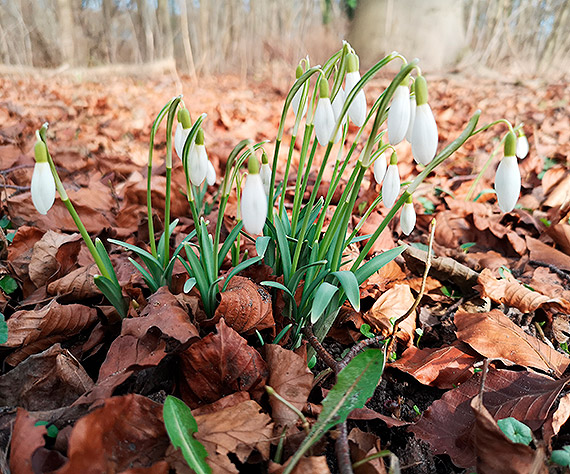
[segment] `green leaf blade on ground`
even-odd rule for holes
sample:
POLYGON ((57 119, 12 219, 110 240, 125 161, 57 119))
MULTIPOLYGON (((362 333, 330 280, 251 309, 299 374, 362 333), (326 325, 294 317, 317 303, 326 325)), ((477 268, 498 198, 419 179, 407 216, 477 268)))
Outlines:
POLYGON ((328 430, 347 419, 352 410, 363 407, 368 399, 373 395, 376 387, 382 375, 385 359, 383 351, 379 349, 369 349, 359 354, 338 374, 336 383, 323 402, 323 408, 315 424, 306 438, 291 459, 283 474, 290 474, 305 452, 325 434, 328 430))
POLYGON ((8 327, 4 316, 1 312, 0 315, 0 344, 4 344, 7 343, 8 339, 8 327))
POLYGON ((190 410, 182 400, 172 396, 167 396, 164 404, 163 413, 164 421, 167 432, 172 444, 176 448, 180 448, 188 466, 198 474, 210 474, 212 471, 210 467, 206 462, 207 452, 203 445, 193 437, 193 433, 197 432, 198 429, 197 424, 190 410))
POLYGON ((497 424, 503 433, 514 443, 518 443, 523 444, 528 446, 532 440, 532 432, 530 428, 525 424, 512 417, 508 417, 497 421, 497 424))

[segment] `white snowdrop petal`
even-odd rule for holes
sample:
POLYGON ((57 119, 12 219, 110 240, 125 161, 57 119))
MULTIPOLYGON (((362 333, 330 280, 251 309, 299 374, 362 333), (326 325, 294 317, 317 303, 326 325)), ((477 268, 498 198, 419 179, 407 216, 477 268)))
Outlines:
POLYGON ((415 226, 416 220, 416 215, 413 203, 406 202, 403 206, 400 217, 400 224, 402 231, 405 235, 409 235, 413 230, 415 226))
POLYGON ((174 139, 174 145, 176 153, 182 161, 182 155, 185 142, 190 132, 191 128, 185 129, 183 128, 181 123, 178 123, 176 129, 174 139))
POLYGON ((377 183, 381 184, 385 176, 387 168, 387 163, 385 153, 382 153, 374 162, 374 177, 377 183))
POLYGON ((250 234, 257 235, 262 233, 267 215, 268 206, 267 199, 260 174, 251 174, 246 177, 246 181, 242 192, 241 201, 241 215, 245 230, 250 234))
MULTIPOLYGON (((355 125, 359 127, 363 125, 366 118, 367 107, 365 95, 363 90, 360 90, 349 107, 348 112, 350 118, 355 125)), ((361 79, 358 71, 346 73, 345 81, 346 87, 345 98, 351 92, 354 87, 361 79)))
POLYGON ((206 179, 207 185, 211 186, 215 185, 216 181, 216 171, 213 165, 209 159, 208 158, 207 168, 206 179))
MULTIPOLYGON (((296 116, 299 114, 300 102, 302 97, 303 91, 303 87, 300 87, 299 89, 294 95, 292 99, 292 105, 293 111, 296 116)), ((301 116, 302 118, 305 114, 307 110, 307 102, 305 102, 303 111, 301 116)))
MULTIPOLYGON (((335 120, 335 125, 339 118, 343 108, 345 99, 345 93, 341 87, 337 93, 332 103, 333 112, 335 120)), ((345 116, 342 122, 342 126, 338 130, 336 137, 335 135, 334 143, 337 143, 341 139, 342 135, 342 128, 346 123, 347 120, 345 116)))
POLYGON ((519 196, 521 185, 521 178, 516 156, 505 156, 501 161, 498 166, 495 178, 495 189, 497 196, 498 204, 501 210, 506 213, 513 210, 517 202, 519 196))
POLYGON ((269 163, 266 163, 261 165, 260 171, 259 175, 260 174, 264 189, 266 195, 268 196, 269 194, 271 181, 271 177, 272 171, 270 165, 269 167, 269 163))
POLYGON ((56 190, 55 183, 48 161, 35 164, 31 182, 31 194, 33 203, 38 212, 43 215, 47 214, 47 213, 52 206, 55 200, 55 194, 56 190))
POLYGON ((523 159, 524 158, 528 155, 529 149, 529 144, 526 136, 522 135, 517 138, 516 147, 516 155, 519 159, 523 159))
POLYGON ((388 166, 384 179, 382 187, 382 199, 384 204, 387 208, 391 208, 394 204, 398 196, 400 188, 400 180, 398 168, 396 164, 392 165, 392 164, 388 166))
POLYGON ((187 165, 190 179, 193 185, 200 186, 206 178, 208 170, 208 162, 209 162, 204 145, 194 145, 190 151, 187 165))
POLYGON ((415 161, 421 164, 426 165, 433 159, 437 151, 438 139, 438 135, 437 126, 432 112, 430 107, 427 103, 416 107, 416 112, 412 135, 412 151, 415 161))
POLYGON ((413 97, 410 97, 410 116, 408 129, 407 129, 405 137, 408 142, 408 143, 412 143, 412 136, 415 119, 416 112, 416 108, 417 106, 415 96, 411 96, 413 97))
POLYGON ((407 86, 400 85, 396 88, 388 114, 387 124, 389 144, 395 145, 401 142, 404 138, 409 125, 410 117, 409 90, 407 86))
POLYGON ((318 142, 322 146, 327 146, 334 130, 335 122, 334 114, 330 98, 319 98, 315 112, 314 123, 315 131, 318 142))

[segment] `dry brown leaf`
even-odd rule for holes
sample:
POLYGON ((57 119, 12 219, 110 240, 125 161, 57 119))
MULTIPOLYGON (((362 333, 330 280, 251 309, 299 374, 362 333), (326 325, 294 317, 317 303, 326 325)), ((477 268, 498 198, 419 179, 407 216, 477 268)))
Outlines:
MULTIPOLYGON (((389 335, 392 329, 392 321, 404 315, 414 303, 414 298, 408 285, 404 284, 397 284, 392 288, 383 293, 374 304, 370 310, 364 315, 364 319, 381 334, 389 335)), ((414 332, 416 328, 416 314, 414 310, 410 316, 400 323, 396 337, 406 345, 409 346, 413 342, 414 332)))
POLYGON ((476 395, 471 402, 471 407, 475 414, 474 441, 477 460, 477 474, 544 474, 548 472, 544 463, 544 454, 542 450, 536 452, 527 445, 513 442, 505 436, 487 409, 482 405, 480 395, 476 395), (539 470, 533 470, 535 456, 541 456, 539 470))
MULTIPOLYGON (((372 433, 364 432, 357 428, 353 428, 348 436, 350 452, 350 460, 354 463, 377 453, 381 450, 380 439, 372 433)), ((386 470, 382 458, 377 458, 371 460, 355 469, 354 470, 354 474, 386 474, 386 470)))
POLYGON ((198 430, 194 437, 204 445, 209 454, 206 462, 210 463, 210 457, 217 455, 223 458, 233 452, 241 462, 245 462, 253 450, 257 450, 265 460, 269 459, 269 452, 273 428, 270 416, 261 412, 261 407, 254 401, 250 400, 228 408, 212 413, 201 415, 195 417, 198 426, 198 430))
POLYGON ((192 345, 181 354, 181 363, 182 375, 181 388, 182 398, 192 409, 202 404, 212 403, 222 397, 237 391, 248 391, 255 398, 261 396, 267 375, 266 363, 258 352, 247 344, 247 341, 231 328, 221 319, 216 326, 218 332, 207 336, 192 345))
POLYGON ((562 427, 570 417, 570 394, 565 394, 560 400, 557 408, 553 412, 543 427, 542 431, 543 435, 543 439, 549 446, 553 436, 557 435, 562 427))
POLYGON ((546 200, 543 204, 543 206, 550 207, 560 207, 567 203, 570 199, 570 195, 568 190, 570 189, 570 175, 566 174, 566 175, 561 181, 556 184, 550 192, 546 200))
POLYGON ((19 406, 31 411, 41 411, 54 409, 67 406, 74 402, 79 396, 92 387, 93 382, 79 363, 68 351, 56 344, 40 354, 32 355, 14 369, 4 375, 0 376, 0 406, 19 406))
POLYGON ((29 272, 30 278, 37 288, 45 284, 59 272, 64 275, 70 270, 75 263, 81 246, 79 234, 65 235, 50 230, 43 235, 40 241, 36 242, 33 248, 32 257, 29 266, 29 272))
MULTIPOLYGON (((445 393, 440 400, 436 400, 423 414, 419 422, 409 428, 417 436, 430 444, 435 454, 448 454, 456 466, 467 467, 475 466, 476 458, 473 444, 472 433, 475 421, 475 416, 470 405, 471 400, 480 392, 481 374, 476 375, 455 389, 445 393)), ((484 404, 495 420, 512 417, 529 426, 534 431, 538 430, 545 422, 556 399, 569 380, 556 380, 530 372, 517 372, 490 368, 486 378, 485 385, 484 404)))
POLYGON ((170 471, 169 464, 165 461, 160 461, 149 467, 145 467, 133 468, 120 472, 119 474, 168 474, 170 471))
POLYGON ((471 377, 474 372, 472 366, 482 358, 472 354, 467 346, 459 345, 452 345, 439 348, 431 348, 419 349, 414 346, 408 348, 399 359, 389 364, 390 366, 403 371, 411 375, 421 383, 426 385, 435 386, 441 389, 448 389, 457 386, 471 377))
POLYGON ((541 307, 547 308, 566 309, 570 310, 570 302, 557 298, 551 298, 537 291, 534 291, 524 286, 515 279, 509 272, 505 272, 505 278, 501 279, 495 278, 490 270, 485 269, 480 273, 478 281, 482 288, 481 293, 482 296, 487 296, 497 303, 502 303, 516 308, 525 313, 532 312, 541 307))
POLYGON ((104 406, 95 410, 77 421, 69 438, 68 463, 56 472, 62 474, 118 472, 131 468, 148 467, 163 457, 169 442, 162 417, 162 406, 141 395, 131 394, 125 396, 109 398, 104 406))
MULTIPOLYGON (((6 343, 0 347, 19 348, 17 347, 32 348, 26 351, 25 355, 40 352, 55 343, 68 339, 94 324, 97 319, 96 310, 79 304, 67 305, 61 305, 54 300, 41 310, 19 311, 13 314, 7 321, 9 337, 6 343)), ((11 358, 9 356, 6 361, 12 365, 17 365, 24 357, 20 356, 11 358)))
POLYGON ((561 376, 570 363, 570 359, 536 338, 525 333, 521 328, 516 325, 499 310, 495 309, 488 313, 456 313, 454 321, 457 328, 457 335, 458 339, 468 344, 479 353, 488 358, 500 358, 527 367, 532 367, 561 376))
POLYGON ((44 435, 47 431, 45 426, 35 426, 36 420, 24 409, 18 407, 16 418, 12 432, 10 446, 10 469, 13 474, 35 474, 32 464, 32 454, 39 448, 45 445, 44 435))
POLYGON ((269 328, 274 328, 275 324, 273 319, 272 310, 271 297, 265 290, 265 289, 248 278, 240 276, 234 276, 231 280, 225 292, 220 293, 221 300, 216 310, 215 315, 216 318, 224 317, 227 325, 239 333, 249 334, 269 328))
MULTIPOLYGON (((291 474, 330 474, 330 470, 328 466, 326 456, 308 456, 300 459, 291 474)), ((287 464, 281 465, 271 462, 270 463, 268 474, 281 474, 287 464)))
MULTIPOLYGON (((289 350, 285 349, 278 345, 271 344, 265 345, 265 359, 268 365, 269 375, 268 385, 272 387, 277 393, 294 406, 301 410, 305 407, 309 395, 311 391, 314 377, 311 371, 308 369, 306 359, 289 350)), ((297 415, 289 408, 280 401, 271 395, 269 399, 272 410, 272 417, 278 426, 290 426, 296 424, 299 420, 297 415)))
POLYGON ((562 250, 565 254, 570 255, 570 225, 564 223, 560 223, 550 226, 547 230, 547 234, 551 236, 555 243, 559 245, 562 250))
POLYGON ((100 273, 96 265, 92 264, 91 266, 79 268, 73 271, 59 279, 52 282, 47 286, 47 290, 48 294, 53 295, 64 296, 67 301, 80 301, 102 295, 101 292, 96 285, 93 278, 100 273))
POLYGON ((550 264, 562 270, 570 271, 570 256, 545 244, 539 240, 526 236, 526 242, 530 255, 530 259, 532 260, 550 264))

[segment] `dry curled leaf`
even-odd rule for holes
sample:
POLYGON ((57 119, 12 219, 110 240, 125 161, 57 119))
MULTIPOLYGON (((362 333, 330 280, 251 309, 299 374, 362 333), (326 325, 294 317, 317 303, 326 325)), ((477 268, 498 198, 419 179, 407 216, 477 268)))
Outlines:
POLYGON ((221 300, 216 310, 215 315, 216 318, 224 317, 227 325, 239 333, 249 334, 269 328, 273 328, 275 324, 273 319, 271 297, 265 290, 265 289, 248 278, 238 276, 234 276, 231 280, 226 290, 220 294, 221 300))
POLYGON ((537 261, 553 265, 558 268, 563 270, 570 271, 570 255, 553 248, 544 243, 539 240, 526 236, 526 242, 530 255, 530 260, 537 261))
POLYGON ((520 327, 515 324, 499 310, 495 309, 488 313, 470 313, 458 312, 455 316, 455 324, 457 328, 457 335, 458 339, 468 344, 479 353, 488 358, 500 358, 527 367, 532 367, 561 376, 570 363, 570 359, 536 338, 525 333, 520 327))
MULTIPOLYGON (((294 406, 300 410, 304 408, 311 390, 314 377, 311 371, 308 369, 306 360, 292 351, 285 349, 278 345, 270 344, 265 345, 265 357, 269 371, 269 376, 268 385, 272 387, 275 391, 294 406)), ((278 426, 290 426, 296 424, 298 420, 298 416, 289 408, 276 398, 271 396, 269 400, 272 410, 272 416, 278 426)))
MULTIPOLYGON (((293 470, 291 474, 330 474, 330 470, 328 466, 326 456, 308 456, 301 458, 293 470)), ((268 474, 281 474, 287 464, 281 465, 271 462, 270 463, 268 474)))
MULTIPOLYGON (((380 439, 372 433, 363 431, 358 428, 353 428, 348 436, 350 452, 350 460, 354 463, 373 455, 381 451, 380 439)), ((353 470, 355 474, 386 474, 386 470, 382 458, 376 458, 369 461, 353 470)))
POLYGON ((34 474, 34 470, 32 464, 32 454, 39 448, 45 445, 44 436, 47 430, 45 426, 35 426, 36 420, 24 409, 18 407, 16 418, 12 432, 10 447, 10 469, 13 474, 34 474))
POLYGON ((259 397, 263 392, 263 388, 267 375, 267 369, 266 364, 259 353, 247 344, 247 341, 231 328, 221 319, 216 326, 218 332, 207 336, 192 345, 181 354, 181 362, 182 376, 181 389, 183 400, 193 408, 203 404, 211 403, 226 395, 239 391, 247 391, 255 397, 259 397))
POLYGON ((79 301, 95 297, 101 295, 100 291, 97 287, 94 281, 94 277, 100 273, 96 265, 94 264, 88 267, 82 267, 73 271, 59 279, 54 281, 47 286, 47 290, 48 294, 53 295, 65 296, 66 301, 79 301))

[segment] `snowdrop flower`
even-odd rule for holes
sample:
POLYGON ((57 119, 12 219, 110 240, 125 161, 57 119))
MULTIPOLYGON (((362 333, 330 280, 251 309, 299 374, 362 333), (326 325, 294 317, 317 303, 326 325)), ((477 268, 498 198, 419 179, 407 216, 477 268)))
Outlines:
MULTIPOLYGON (((412 137, 414 122, 415 122, 416 108, 417 107, 415 94, 410 96, 410 116, 408 128, 405 135, 406 140, 411 144, 412 142, 412 137)), ((411 90, 412 92, 414 87, 412 83, 411 90)))
MULTIPOLYGON (((334 113, 335 122, 338 122, 345 102, 346 94, 342 87, 340 87, 335 97, 332 102, 333 113, 334 113)), ((342 127, 346 124, 347 120, 346 116, 345 116, 340 127, 339 128, 336 136, 334 142, 338 142, 342 136, 342 127)))
POLYGON ((523 159, 528 155, 529 149, 529 144, 526 136, 522 130, 520 130, 519 135, 516 142, 516 155, 519 159, 523 159))
POLYGON ((415 226, 416 220, 416 215, 411 194, 407 200, 404 204, 400 216, 400 224, 402 231, 405 235, 409 235, 413 230, 415 226))
MULTIPOLYGON (((349 107, 348 112, 350 118, 356 126, 361 127, 365 122, 367 111, 367 106, 364 91, 361 89, 357 94, 349 107)), ((345 79, 346 90, 345 97, 349 95, 352 90, 360 80, 359 65, 358 57, 352 53, 347 54, 347 73, 345 79)))
POLYGON ((175 133, 174 140, 174 144, 175 150, 180 159, 182 160, 183 151, 184 145, 188 136, 190 132, 191 124, 191 120, 189 111, 184 107, 179 110, 177 115, 178 121, 177 127, 175 133))
POLYGON ((262 154, 262 163, 260 171, 260 174, 264 189, 266 195, 269 196, 271 180, 272 171, 269 165, 267 154, 266 155, 265 150, 262 154))
POLYGON ((216 171, 213 165, 209 159, 208 158, 207 165, 206 181, 209 186, 211 186, 215 185, 216 181, 216 171))
POLYGON ((267 215, 268 207, 267 198, 259 171, 259 164, 256 157, 250 156, 248 164, 248 173, 241 197, 241 214, 244 228, 249 234, 257 235, 262 233, 267 215))
POLYGON ((415 81, 416 109, 411 143, 413 156, 416 162, 421 164, 426 165, 433 159, 437 151, 438 139, 438 132, 436 123, 431 109, 427 102, 428 95, 427 92, 427 84, 423 76, 418 76, 415 81))
POLYGON ((505 140, 504 147, 504 156, 498 166, 495 178, 495 188, 498 204, 501 210, 506 213, 513 210, 517 202, 519 196, 521 185, 521 178, 515 153, 516 149, 516 139, 514 133, 509 132, 505 140))
MULTIPOLYGON (((187 163, 188 173, 190 180, 194 186, 200 186, 206 178, 208 171, 208 165, 209 161, 207 155, 204 144, 204 134, 202 128, 197 132, 195 145, 190 150, 187 163)), ((215 176, 215 169, 214 174, 215 176)))
POLYGON ((390 159, 390 163, 386 171, 382 187, 382 198, 384 205, 388 208, 392 208, 398 196, 400 188, 400 179, 397 164, 397 156, 394 151, 390 159))
POLYGON ((35 145, 34 151, 36 163, 35 164, 31 182, 31 194, 33 203, 38 212, 45 216, 52 206, 54 202, 56 189, 54 178, 51 171, 47 156, 47 148, 44 142, 39 138, 35 145))
POLYGON ((387 125, 389 142, 391 145, 395 145, 399 143, 404 139, 410 120, 410 96, 408 86, 407 87, 408 78, 406 77, 397 87, 392 99, 392 103, 388 113, 387 125))
MULTIPOLYGON (((292 99, 292 106, 295 116, 298 116, 299 112, 300 104, 305 86, 303 84, 294 95, 292 99)), ((296 79, 298 79, 302 76, 303 72, 301 65, 298 65, 296 69, 296 79)), ((305 114, 307 110, 307 101, 305 101, 301 117, 302 118, 305 114)))
POLYGON ((386 174, 387 167, 387 163, 384 151, 377 158, 374 162, 374 167, 373 169, 375 181, 379 184, 381 184, 386 174))
POLYGON ((336 123, 332 106, 329 95, 329 88, 327 80, 325 78, 321 78, 319 82, 319 98, 316 109, 314 119, 314 124, 316 136, 318 141, 321 146, 326 146, 330 140, 336 123))

